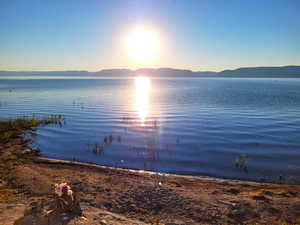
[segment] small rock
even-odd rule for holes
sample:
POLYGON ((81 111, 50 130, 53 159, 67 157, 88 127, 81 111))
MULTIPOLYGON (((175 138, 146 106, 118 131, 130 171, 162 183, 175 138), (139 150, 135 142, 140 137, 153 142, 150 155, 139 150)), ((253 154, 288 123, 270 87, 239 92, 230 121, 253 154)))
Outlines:
POLYGON ((175 183, 176 187, 182 187, 182 185, 178 183, 175 183))
POLYGON ((271 196, 273 195, 273 193, 269 191, 264 191, 263 194, 271 196))
POLYGON ((255 200, 269 200, 263 195, 257 195, 255 196, 251 197, 255 200))
POLYGON ((24 149, 22 152, 22 154, 29 154, 33 151, 30 149, 24 149))
POLYGON ((229 193, 234 194, 235 194, 235 195, 240 193, 240 190, 232 188, 226 191, 229 193))

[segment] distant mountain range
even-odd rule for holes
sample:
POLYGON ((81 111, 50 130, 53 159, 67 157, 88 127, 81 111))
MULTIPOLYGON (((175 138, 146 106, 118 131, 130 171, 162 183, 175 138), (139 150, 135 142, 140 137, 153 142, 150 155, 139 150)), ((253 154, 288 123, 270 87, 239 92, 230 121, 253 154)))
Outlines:
POLYGON ((225 70, 220 72, 202 71, 195 71, 178 69, 168 68, 160 68, 156 69, 150 68, 144 68, 135 70, 123 69, 108 69, 95 72, 83 71, 0 71, 0 76, 86 76, 109 77, 126 77, 137 76, 142 75, 152 77, 227 77, 250 78, 300 78, 300 66, 283 66, 281 67, 248 67, 240 68, 232 70, 225 70))

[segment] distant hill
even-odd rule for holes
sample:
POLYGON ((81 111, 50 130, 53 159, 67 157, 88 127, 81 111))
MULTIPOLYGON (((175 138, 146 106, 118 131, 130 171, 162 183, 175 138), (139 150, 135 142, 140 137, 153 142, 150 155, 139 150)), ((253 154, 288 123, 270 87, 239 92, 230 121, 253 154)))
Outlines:
POLYGON ((160 68, 156 69, 150 68, 141 68, 143 69, 132 70, 124 69, 120 69, 102 70, 97 72, 91 73, 90 74, 90 75, 107 77, 108 76, 126 77, 131 76, 139 76, 143 75, 153 77, 195 77, 211 75, 215 75, 218 73, 214 72, 194 72, 190 70, 185 70, 169 68, 160 68))
POLYGON ((250 67, 240 68, 233 70, 225 70, 221 72, 218 73, 218 76, 225 77, 277 77, 300 78, 300 66, 285 66, 281 67, 250 67))
POLYGON ((0 76, 79 76, 88 75, 91 73, 87 71, 0 71, 0 76))
POLYGON ((178 69, 168 68, 160 68, 156 69, 150 68, 144 68, 135 70, 123 69, 107 69, 95 72, 81 71, 0 71, 0 76, 86 76, 109 77, 126 77, 143 75, 151 77, 227 77, 250 78, 300 78, 300 66, 284 66, 280 67, 248 67, 240 68, 232 70, 225 70, 220 72, 202 71, 195 71, 178 69))

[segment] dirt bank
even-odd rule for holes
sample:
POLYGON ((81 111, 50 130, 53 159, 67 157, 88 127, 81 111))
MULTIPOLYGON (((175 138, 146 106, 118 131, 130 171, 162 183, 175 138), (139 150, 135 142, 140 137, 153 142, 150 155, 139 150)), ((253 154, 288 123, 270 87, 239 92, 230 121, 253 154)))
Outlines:
POLYGON ((99 224, 102 219, 108 224, 151 224, 160 220, 162 224, 176 225, 183 224, 283 224, 297 224, 297 218, 300 225, 300 185, 272 184, 262 184, 247 182, 239 182, 170 175, 159 175, 122 169, 116 169, 88 164, 41 158, 25 150, 27 143, 21 138, 15 138, 0 147, 0 155, 2 164, 9 162, 9 168, 2 167, 2 174, 0 192, 0 225, 9 225, 15 219, 21 216, 26 204, 33 200, 40 199, 49 199, 53 194, 53 184, 63 182, 69 183, 73 190, 79 194, 80 200, 84 213, 89 221, 81 224, 99 224))

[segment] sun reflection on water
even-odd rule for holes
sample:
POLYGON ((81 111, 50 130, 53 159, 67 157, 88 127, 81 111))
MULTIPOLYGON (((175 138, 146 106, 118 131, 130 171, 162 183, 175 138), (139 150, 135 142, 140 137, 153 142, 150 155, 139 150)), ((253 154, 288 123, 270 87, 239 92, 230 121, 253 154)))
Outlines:
POLYGON ((145 123, 147 116, 149 113, 149 100, 151 88, 151 82, 149 78, 144 76, 140 76, 135 78, 135 108, 142 125, 143 127, 145 124, 145 123))

